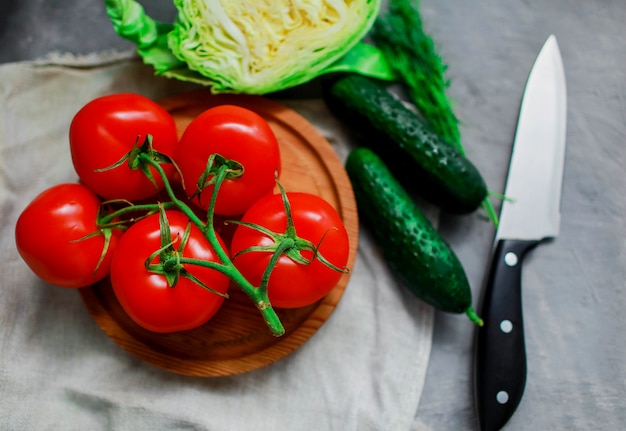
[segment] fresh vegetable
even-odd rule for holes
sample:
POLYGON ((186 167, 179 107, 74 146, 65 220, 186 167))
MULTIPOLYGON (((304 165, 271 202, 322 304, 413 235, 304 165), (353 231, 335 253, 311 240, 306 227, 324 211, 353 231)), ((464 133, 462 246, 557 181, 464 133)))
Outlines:
MULTIPOLYGON (((292 87, 309 81, 323 73, 362 39, 369 30, 380 9, 381 0, 362 0, 329 2, 245 1, 173 0, 179 14, 173 24, 158 23, 146 15, 141 4, 131 0, 106 0, 107 12, 117 33, 137 44, 138 52, 146 63, 153 66, 157 74, 210 86, 214 92, 234 92, 254 94, 264 94, 292 87)), ((353 62, 357 64, 362 62, 357 58, 353 62)), ((386 69, 378 65, 376 69, 386 69)))
MULTIPOLYGON (((130 151, 142 145, 149 133, 152 137, 152 146, 155 151, 167 157, 173 155, 178 138, 174 121, 170 114, 155 102, 139 94, 124 93, 103 96, 90 101, 77 112, 70 125, 69 135, 71 156, 75 170, 83 183, 104 199, 126 199, 132 201, 147 198, 156 194, 163 186, 163 180, 156 175, 154 170, 141 163, 136 153, 130 151)), ((167 175, 171 176, 174 170, 172 164, 164 167, 167 175)))
POLYGON ((77 183, 65 183, 53 186, 45 190, 32 200, 18 218, 15 230, 15 238, 18 251, 25 262, 36 275, 46 282, 57 286, 69 288, 80 288, 94 283, 108 276, 113 253, 116 248, 120 232, 116 230, 100 229, 97 222, 101 202, 95 194, 85 186, 77 183))
POLYGON ((185 192, 190 196, 195 196, 194 201, 202 208, 207 210, 214 187, 215 174, 221 164, 227 164, 230 172, 221 186, 215 205, 214 212, 220 215, 242 215, 257 199, 266 194, 271 194, 275 184, 276 175, 280 173, 280 153, 277 139, 269 125, 260 115, 248 109, 232 105, 221 105, 207 110, 195 118, 188 126, 182 136, 175 152, 175 160, 183 176, 185 192), (215 154, 219 154, 218 158, 210 158, 215 154))
POLYGON ((450 145, 443 141, 411 110, 402 103, 381 84, 373 79, 358 75, 350 74, 333 81, 325 91, 325 99, 329 109, 360 135, 364 144, 372 148, 388 165, 392 166, 400 181, 411 186, 418 193, 447 212, 463 214, 471 212, 478 208, 487 195, 486 185, 480 173, 470 161, 450 145))
MULTIPOLYGON (((452 107, 453 103, 446 92, 451 82, 445 76, 447 68, 437 51, 432 37, 425 32, 419 10, 419 0, 393 0, 384 13, 380 14, 372 28, 370 34, 377 47, 397 76, 398 81, 404 83, 411 101, 436 134, 463 154, 465 154, 459 128, 459 122, 452 107)), ((490 219, 497 225, 497 215, 489 199, 485 198, 481 205, 490 219)))
POLYGON ((368 148, 357 148, 350 153, 346 161, 346 168, 354 189, 360 216, 373 234, 387 262, 402 283, 420 298, 445 312, 466 313, 472 322, 482 326, 482 321, 476 314, 472 306, 471 290, 466 275, 460 262, 452 249, 445 241, 380 158, 368 148))
POLYGON ((286 331, 267 294, 271 275, 280 307, 297 307, 311 304, 327 294, 345 271, 349 250, 346 230, 337 212, 320 197, 294 194, 294 212, 278 178, 281 166, 278 143, 270 125, 258 114, 238 106, 224 105, 209 109, 190 123, 176 148, 157 149, 157 144, 172 131, 176 145, 176 127, 168 113, 140 95, 122 94, 94 99, 76 114, 70 130, 72 157, 83 182, 56 186, 38 196, 23 212, 16 227, 16 244, 26 263, 45 281, 65 287, 82 287, 90 285, 109 275, 114 293, 124 310, 139 326, 154 332, 184 331, 203 325, 220 309, 230 282, 242 289, 259 311, 265 324, 274 336, 281 336, 286 331), (263 271, 252 283, 233 262, 226 244, 218 233, 225 226, 226 214, 238 216, 266 198, 272 203, 263 217, 231 221, 235 227, 248 230, 241 235, 244 249, 239 249, 236 257, 250 269, 263 271), (199 211, 177 183, 192 184, 191 197, 197 193, 205 212, 199 211), (301 285, 297 291, 286 291, 286 278, 301 285), (244 243, 250 239, 257 242, 259 232, 274 242, 244 243), (147 181, 140 186, 135 180, 136 173, 147 181), (299 271, 290 266, 290 262, 305 267, 299 271), (279 195, 271 195, 275 185, 280 191, 279 195), (216 221, 217 210, 224 216, 216 221))
POLYGON ((390 2, 388 9, 379 15, 372 28, 370 34, 376 45, 388 61, 390 67, 396 71, 399 80, 406 85, 410 99, 436 134, 462 152, 464 151, 458 126, 459 122, 452 109, 452 103, 446 92, 451 82, 444 76, 447 68, 437 51, 432 37, 425 33, 419 10, 419 0, 395 0, 390 2))
POLYGON ((269 275, 268 294, 271 303, 277 308, 295 308, 312 304, 327 295, 338 282, 343 274, 349 253, 349 244, 347 232, 337 211, 326 201, 318 196, 306 193, 290 192, 284 195, 278 194, 265 197, 256 202, 244 215, 234 234, 231 245, 231 255, 236 266, 247 279, 255 285, 263 285, 263 278, 269 275), (267 267, 272 268, 270 274, 266 273, 267 267))
POLYGON ((193 329, 207 322, 222 306, 229 283, 229 278, 218 270, 208 267, 184 263, 186 259, 195 259, 207 262, 219 262, 216 252, 197 227, 192 224, 184 213, 172 209, 158 214, 154 214, 135 223, 126 231, 120 240, 111 265, 111 284, 117 298, 125 312, 140 326, 154 332, 172 332, 193 329))

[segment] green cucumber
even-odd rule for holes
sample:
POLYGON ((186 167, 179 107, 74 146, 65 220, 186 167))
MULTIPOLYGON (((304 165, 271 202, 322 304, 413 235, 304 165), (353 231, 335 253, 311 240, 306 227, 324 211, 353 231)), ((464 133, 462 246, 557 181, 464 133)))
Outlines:
POLYGON ((324 89, 324 99, 330 111, 362 138, 361 142, 379 155, 388 166, 393 166, 399 181, 406 187, 447 213, 466 214, 478 209, 488 194, 487 186, 477 168, 460 152, 452 145, 444 141, 413 111, 407 107, 378 81, 361 75, 349 74, 327 83, 324 89))
POLYGON ((445 312, 458 313, 466 313, 472 322, 482 327, 482 321, 472 308, 472 296, 468 280, 461 263, 454 252, 380 158, 368 148, 361 147, 352 151, 346 161, 346 169, 352 184, 360 217, 364 224, 372 233, 387 263, 397 278, 419 298, 445 312))

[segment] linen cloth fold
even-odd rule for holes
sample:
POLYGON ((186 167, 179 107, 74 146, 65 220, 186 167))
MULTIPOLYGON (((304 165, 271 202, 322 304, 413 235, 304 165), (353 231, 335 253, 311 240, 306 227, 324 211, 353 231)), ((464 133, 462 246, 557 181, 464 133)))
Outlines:
MULTIPOLYGON (((15 222, 21 211, 39 192, 57 183, 76 181, 69 154, 68 131, 73 115, 92 98, 111 93, 136 92, 155 100, 197 87, 153 76, 153 72, 132 55, 121 54, 78 59, 59 57, 55 61, 15 63, 0 65, 0 239, 0 430, 161 430, 184 429, 220 431, 245 430, 408 431, 418 408, 431 348, 433 310, 396 283, 366 231, 361 228, 359 252, 348 287, 335 312, 316 334, 292 354, 267 367, 237 376, 214 378, 185 377, 164 371, 138 360, 120 348, 99 329, 83 305, 77 291, 59 288, 40 281, 18 256, 14 241, 15 222)), ((349 140, 318 98, 279 100, 312 122, 344 159, 349 149, 349 140)))

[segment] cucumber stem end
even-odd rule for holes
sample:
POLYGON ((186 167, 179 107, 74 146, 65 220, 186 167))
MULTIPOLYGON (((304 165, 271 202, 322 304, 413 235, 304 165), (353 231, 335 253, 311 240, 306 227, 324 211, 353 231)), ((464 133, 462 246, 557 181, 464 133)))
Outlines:
POLYGON ((469 306, 466 310, 466 314, 473 323, 480 327, 481 327, 485 324, 484 323, 481 317, 477 314, 472 306, 469 306))

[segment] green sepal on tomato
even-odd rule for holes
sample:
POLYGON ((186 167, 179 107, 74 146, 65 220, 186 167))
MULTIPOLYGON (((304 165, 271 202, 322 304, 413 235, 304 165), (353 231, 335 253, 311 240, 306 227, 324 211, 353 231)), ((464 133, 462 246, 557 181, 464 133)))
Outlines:
MULTIPOLYGON (((148 198, 154 195, 163 188, 163 181, 152 167, 141 166, 139 158, 129 156, 146 141, 148 135, 152 135, 151 148, 156 154, 172 157, 178 141, 176 125, 171 115, 157 103, 141 95, 132 93, 118 93, 104 96, 91 100, 76 113, 71 123, 69 133, 70 148, 73 165, 81 181, 97 194, 105 199, 123 199, 134 201, 148 198), (119 163, 122 159, 126 163, 119 163)), ((171 163, 163 166, 169 179, 174 174, 174 167, 171 163)))
POLYGON ((45 190, 32 200, 18 218, 15 231, 16 246, 22 258, 33 272, 44 281, 57 286, 69 288, 81 288, 92 284, 106 277, 109 273, 112 257, 122 232, 115 229, 100 229, 97 222, 102 201, 92 191, 82 184, 74 183, 65 183, 53 186, 45 190))
POLYGON ((275 308, 294 308, 303 307, 317 302, 329 293, 337 284, 346 271, 349 254, 349 241, 347 231, 339 214, 328 202, 319 196, 300 192, 289 192, 264 196, 253 204, 238 223, 231 242, 231 253, 235 265, 244 276, 255 286, 261 286, 268 266, 272 268, 267 281, 267 291, 270 302, 275 308), (273 267, 272 260, 276 253, 280 253, 273 267))
MULTIPOLYGON (((111 267, 111 284, 116 297, 125 311, 133 321, 143 328, 154 332, 167 333, 193 329, 202 325, 212 318, 221 307, 230 282, 229 278, 218 270, 207 266, 183 263, 185 259, 220 264, 218 256, 199 228, 192 224, 184 213, 177 210, 168 210, 163 213, 167 224, 163 226, 161 214, 152 214, 129 227, 120 240, 111 267), (170 229, 165 237, 171 238, 171 244, 163 244, 163 229, 170 229), (167 271, 178 272, 174 278, 163 273, 167 271), (154 266, 161 267, 159 271, 149 269, 154 266)), ((223 242, 218 236, 219 241, 224 248, 223 242)))
POLYGON ((209 161, 234 164, 231 175, 221 184, 213 212, 218 215, 234 216, 243 214, 253 203, 266 194, 271 194, 274 188, 276 175, 280 173, 280 152, 277 138, 267 121, 257 113, 243 107, 232 105, 220 105, 208 109, 193 119, 184 131, 176 148, 174 158, 181 173, 186 194, 202 209, 208 209, 214 187, 210 170, 216 171, 218 166, 207 166, 209 161))

